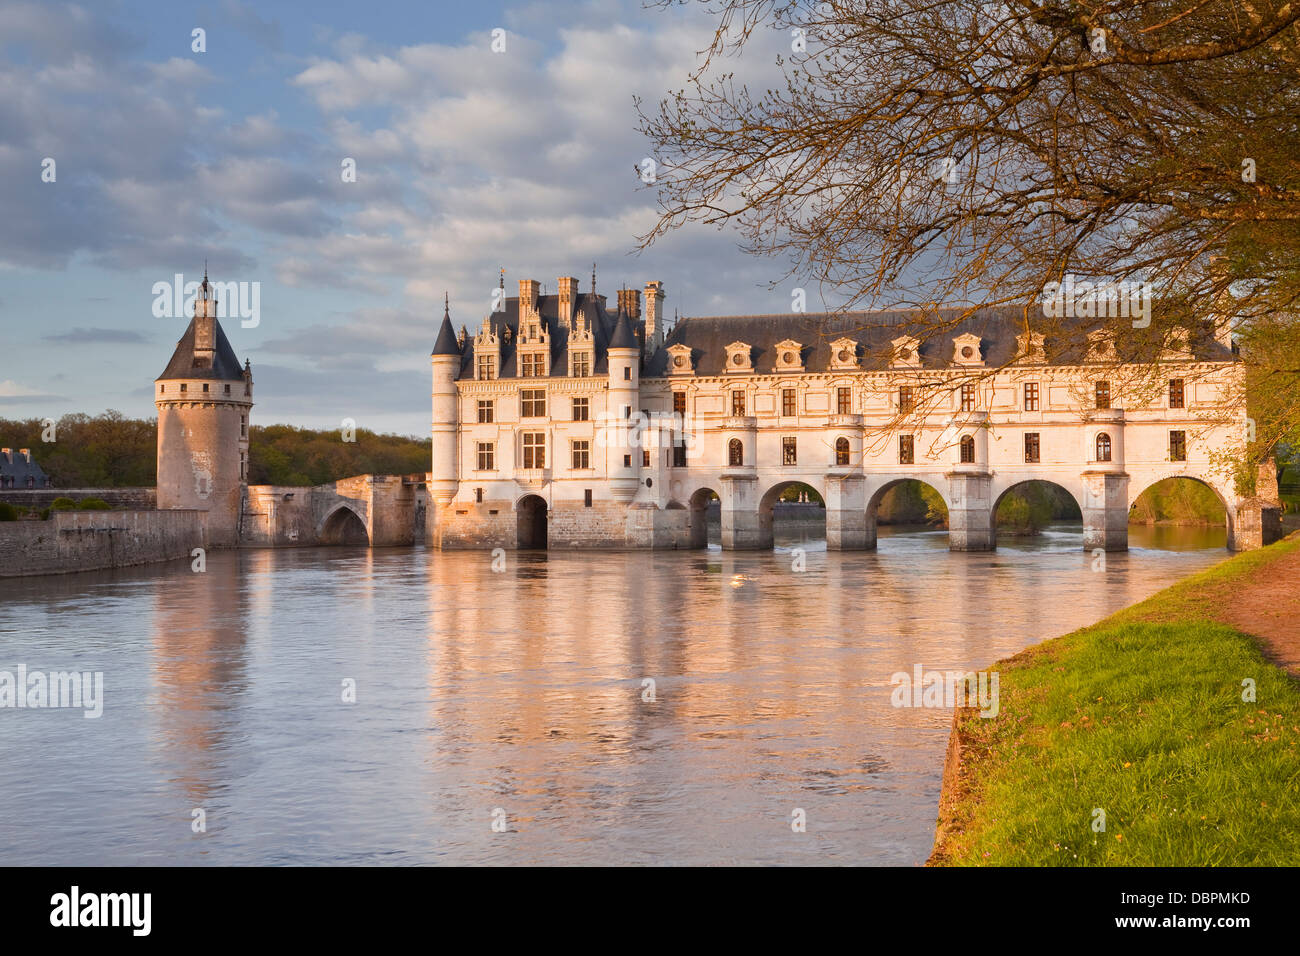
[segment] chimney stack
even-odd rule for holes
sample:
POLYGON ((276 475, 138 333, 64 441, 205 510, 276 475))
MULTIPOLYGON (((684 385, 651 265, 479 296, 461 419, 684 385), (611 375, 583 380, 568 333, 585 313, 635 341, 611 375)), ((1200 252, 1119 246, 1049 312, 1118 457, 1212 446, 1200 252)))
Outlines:
POLYGON ((539 284, 536 280, 526 279, 520 279, 519 283, 520 317, 537 308, 539 289, 539 284))
POLYGON ((652 351, 662 345, 664 334, 664 317, 662 313, 663 302, 666 297, 663 288, 663 282, 659 280, 647 282, 645 287, 646 307, 645 330, 647 348, 652 351))
POLYGON ((635 289, 619 289, 618 294, 618 308, 629 316, 635 323, 640 317, 640 291, 635 289))
POLYGON ((557 282, 559 322, 561 326, 567 329, 571 328, 578 295, 578 279, 574 277, 558 277, 557 282))
POLYGON ((19 450, 19 454, 26 459, 29 464, 32 462, 32 457, 29 449, 24 448, 19 450))

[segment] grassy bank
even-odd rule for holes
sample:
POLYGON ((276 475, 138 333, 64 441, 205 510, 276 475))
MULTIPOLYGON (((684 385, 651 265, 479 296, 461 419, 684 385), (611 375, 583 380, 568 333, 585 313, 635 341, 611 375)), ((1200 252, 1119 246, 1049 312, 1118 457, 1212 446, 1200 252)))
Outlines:
POLYGON ((1285 541, 1223 562, 1097 624, 1030 649, 991 668, 1000 674, 1000 712, 991 720, 963 710, 954 723, 956 761, 950 756, 933 865, 1297 865, 1300 857, 1300 683, 1263 657, 1256 639, 1213 620, 1226 601, 1261 600, 1250 592, 1252 577, 1271 564, 1300 550, 1300 535, 1285 541), (1243 701, 1243 679, 1255 680, 1255 702, 1243 701), (1094 831, 1098 808, 1105 813, 1105 832, 1094 831))

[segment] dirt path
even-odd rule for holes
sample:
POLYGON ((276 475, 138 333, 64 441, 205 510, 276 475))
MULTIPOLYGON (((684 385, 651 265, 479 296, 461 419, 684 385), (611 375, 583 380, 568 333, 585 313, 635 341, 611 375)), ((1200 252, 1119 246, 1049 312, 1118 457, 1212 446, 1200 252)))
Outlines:
POLYGON ((1209 617, 1258 638, 1269 657, 1294 676, 1300 677, 1300 550, 1272 562, 1245 581, 1223 589, 1215 606, 1209 610, 1209 617))

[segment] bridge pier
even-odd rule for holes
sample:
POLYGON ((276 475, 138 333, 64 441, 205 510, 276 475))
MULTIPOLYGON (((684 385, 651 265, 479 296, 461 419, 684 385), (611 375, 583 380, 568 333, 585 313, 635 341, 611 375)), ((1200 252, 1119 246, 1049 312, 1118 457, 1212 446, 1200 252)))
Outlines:
POLYGON ((946 475, 949 485, 949 546, 951 551, 990 551, 995 549, 996 543, 995 521, 991 490, 992 476, 987 473, 971 472, 951 472, 946 475))
POLYGON ((868 533, 868 519, 864 477, 860 475, 827 474, 825 499, 826 511, 826 545, 828 550, 865 550, 875 546, 874 528, 868 533))
POLYGON ((1128 523, 1129 519, 1128 494, 1129 475, 1121 472, 1084 472, 1082 476, 1084 493, 1082 502, 1083 544, 1085 550, 1124 551, 1128 549, 1128 523))
POLYGON ((768 511, 764 520, 758 498, 756 474, 733 474, 722 477, 723 491, 721 495, 721 545, 724 550, 760 550, 769 549, 773 546, 772 513, 768 511))

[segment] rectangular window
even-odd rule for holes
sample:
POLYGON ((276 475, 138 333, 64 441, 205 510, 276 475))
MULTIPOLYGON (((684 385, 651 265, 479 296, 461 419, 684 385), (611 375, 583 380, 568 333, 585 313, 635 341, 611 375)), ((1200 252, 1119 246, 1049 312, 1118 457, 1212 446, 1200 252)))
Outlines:
POLYGON ((477 486, 474 490, 475 499, 475 503, 480 504, 483 502, 483 488, 477 486))
POLYGON ((1097 381, 1095 384, 1095 407, 1098 409, 1110 409, 1110 385, 1108 381, 1097 381))
POLYGON ((209 390, 209 384, 205 383, 202 386, 202 391, 206 394, 209 390))
POLYGON ((914 436, 910 435, 901 435, 899 438, 899 464, 914 464, 914 436))
POLYGON ((589 403, 589 398, 584 397, 582 398, 572 398, 572 421, 588 421, 590 412, 589 403))
POLYGON ((647 468, 651 465, 650 457, 650 451, 647 449, 643 449, 642 454, 642 467, 647 468))
POLYGON ((545 389, 522 389, 520 393, 521 409, 521 417, 529 418, 546 417, 545 389))
POLYGON ((898 403, 900 415, 910 413, 915 410, 915 396, 913 386, 904 385, 899 387, 898 394, 898 403))
POLYGON ((572 364, 571 374, 576 377, 589 377, 591 373, 590 367, 591 363, 590 353, 584 352, 575 352, 571 354, 572 364))
POLYGON ((852 390, 848 387, 839 387, 837 390, 837 414, 852 414, 852 390))
POLYGON ((522 362, 521 377, 544 377, 546 373, 546 357, 544 351, 522 355, 522 362))
POLYGON ((672 467, 679 468, 686 467, 686 446, 683 442, 678 444, 674 444, 672 448, 672 467))
POLYGON ((961 388, 961 411, 966 412, 975 411, 976 391, 976 386, 973 383, 969 384, 963 384, 961 388))
POLYGON ((489 354, 483 354, 478 356, 477 361, 477 379, 482 380, 491 380, 496 378, 496 356, 489 354))
POLYGON ((1181 409, 1185 407, 1185 393, 1184 380, 1180 378, 1169 380, 1169 408, 1176 408, 1181 409))
POLYGON ((624 374, 624 380, 631 380, 631 370, 630 366, 626 366, 623 370, 624 374))
POLYGON ((584 489, 584 507, 591 508, 593 501, 593 493, 591 489, 584 489))
POLYGON ((624 455, 623 463, 625 468, 630 468, 632 461, 632 457, 629 453, 629 455, 624 455))
POLYGON ((745 390, 733 390, 731 394, 731 414, 738 417, 746 414, 745 390))
POLYGON ((1026 433, 1024 437, 1025 459, 1025 463, 1038 463, 1040 460, 1040 438, 1039 433, 1026 433))
POLYGON ((792 417, 796 415, 796 396, 795 389, 791 388, 786 388, 781 391, 782 416, 787 417, 792 417))
POLYGON ((1037 382, 1024 383, 1024 411, 1039 411, 1039 386, 1037 382))
POLYGON ((231 395, 231 386, 228 384, 224 384, 224 395, 231 395))
POLYGON ((782 437, 783 465, 793 465, 797 464, 797 449, 795 437, 782 437))
POLYGON ((683 419, 686 413, 686 392, 675 391, 673 394, 673 413, 683 419))
POLYGON ((523 433, 523 468, 528 469, 545 469, 545 433, 523 433))
POLYGON ((241 416, 241 438, 247 438, 247 416, 241 416))
POLYGON ((477 423, 494 423, 494 400, 477 400, 477 423))
POLYGON ((185 393, 187 390, 187 384, 181 383, 179 388, 180 392, 185 393))
POLYGON ((476 469, 480 471, 490 471, 495 469, 494 448, 494 443, 488 442, 479 442, 477 445, 477 456, 476 469))
POLYGON ((1169 431, 1169 461, 1186 461, 1186 435, 1184 430, 1169 431))
POLYGON ((590 468, 590 447, 589 440, 574 440, 572 443, 572 468, 575 470, 586 470, 590 468))

